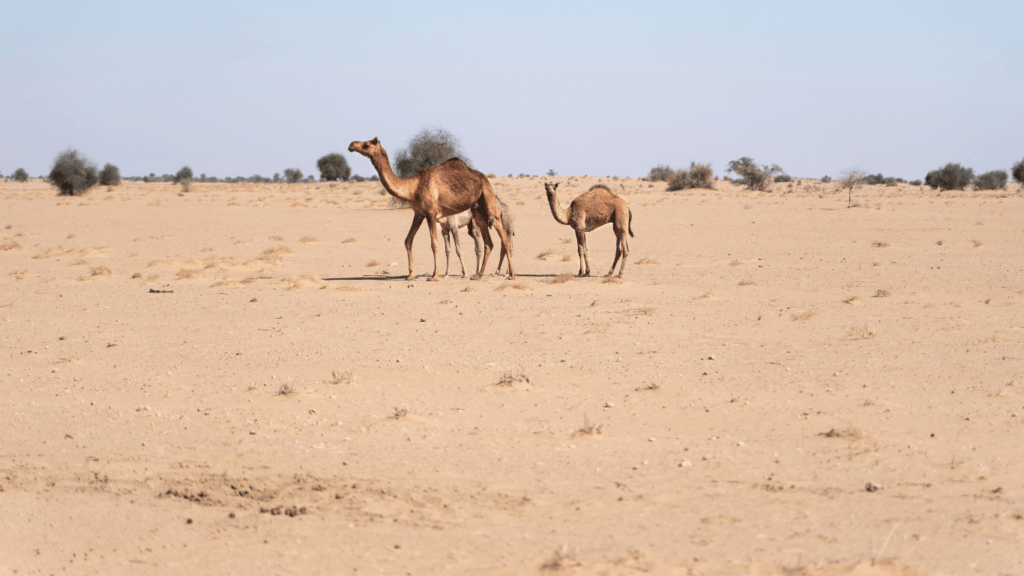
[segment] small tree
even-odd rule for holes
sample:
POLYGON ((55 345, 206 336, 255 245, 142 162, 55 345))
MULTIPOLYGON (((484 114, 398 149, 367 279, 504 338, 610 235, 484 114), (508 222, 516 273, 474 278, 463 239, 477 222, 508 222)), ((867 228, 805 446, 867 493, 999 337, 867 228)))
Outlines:
POLYGON ((48 178, 60 189, 60 195, 67 195, 72 196, 82 194, 98 182, 96 165, 74 148, 68 148, 59 154, 55 159, 48 178))
POLYGON ((926 176, 925 183, 934 189, 937 188, 941 190, 963 190, 974 178, 973 169, 964 167, 957 163, 950 163, 937 170, 929 172, 926 176))
POLYGON ((118 167, 107 162, 99 174, 99 181, 100 185, 109 186, 115 186, 120 185, 122 179, 118 167))
POLYGON ((839 179, 840 189, 848 189, 848 208, 852 206, 852 191, 862 185, 867 174, 865 171, 857 169, 852 169, 841 172, 839 179))
POLYGON ((13 179, 18 182, 25 182, 28 180, 29 176, 26 170, 22 168, 18 168, 12 175, 13 179))
POLYGON ((398 151, 394 165, 394 170, 399 177, 409 178, 425 168, 441 164, 453 158, 460 159, 468 165, 471 165, 462 150, 459 142, 453 134, 441 128, 427 128, 422 130, 409 141, 407 147, 398 151))
POLYGON ((347 160, 340 154, 332 152, 320 158, 317 162, 317 167, 321 174, 321 179, 327 181, 339 181, 337 180, 347 181, 351 173, 351 169, 348 165, 347 160))
POLYGON ((1012 167, 1011 174, 1014 180, 1024 188, 1024 158, 1022 160, 1016 163, 1012 167))
POLYGON ((1003 170, 995 170, 984 173, 975 178, 974 183, 977 190, 1004 190, 1006 186, 1008 178, 1007 172, 1003 170))
POLYGON ((297 168, 284 169, 285 178, 288 184, 298 183, 302 181, 303 175, 302 171, 297 168))
POLYGON ((675 171, 669 182, 667 189, 669 191, 698 188, 705 189, 714 189, 714 175, 710 164, 699 164, 695 162, 691 162, 689 171, 683 170, 675 171))
POLYGON ((553 169, 549 169, 548 173, 547 171, 547 176, 552 177, 553 177, 557 176, 557 172, 553 169))
POLYGON ((184 166, 177 172, 173 178, 173 182, 176 184, 185 182, 193 180, 193 173, 192 169, 188 166, 184 166))
POLYGON ((831 182, 832 180, 832 178, 830 176, 826 175, 821 178, 821 182, 826 184, 831 182))
POLYGON ((749 190, 756 190, 765 191, 769 189, 775 175, 785 173, 777 164, 758 166, 750 157, 742 157, 737 160, 730 161, 728 165, 727 173, 735 173, 740 176, 738 182, 746 185, 749 190))

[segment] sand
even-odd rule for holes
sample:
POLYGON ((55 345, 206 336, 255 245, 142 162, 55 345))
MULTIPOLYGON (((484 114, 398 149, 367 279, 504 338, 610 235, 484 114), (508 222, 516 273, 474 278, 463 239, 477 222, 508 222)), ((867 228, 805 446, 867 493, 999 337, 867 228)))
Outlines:
MULTIPOLYGON (((552 219, 540 177, 492 179, 516 215, 515 278, 425 280, 433 267, 427 232, 422 228, 413 247, 417 277, 409 282, 403 242, 413 213, 392 207, 377 182, 273 185, 126 183, 68 199, 40 181, 0 183, 0 574, 439 574, 1024 574, 1024 195, 1017 191, 937 193, 928 188, 871 186, 856 191, 851 209, 844 192, 810 179, 758 194, 721 181, 715 191, 666 192, 664 183, 610 178, 558 178, 563 203, 600 181, 629 201, 635 219, 624 280, 566 277, 579 269, 573 232, 552 219)), ((593 270, 604 275, 614 254, 614 234, 607 226, 588 235, 593 270)), ((466 261, 473 262, 472 243, 462 230, 466 261)))

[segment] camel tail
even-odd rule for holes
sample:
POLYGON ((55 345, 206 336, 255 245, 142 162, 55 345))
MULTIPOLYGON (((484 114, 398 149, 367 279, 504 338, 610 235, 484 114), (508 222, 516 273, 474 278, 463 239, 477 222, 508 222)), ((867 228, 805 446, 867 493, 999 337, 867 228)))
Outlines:
POLYGON ((631 228, 632 217, 632 213, 631 209, 628 209, 629 212, 628 229, 630 236, 631 237, 635 237, 633 232, 631 228))

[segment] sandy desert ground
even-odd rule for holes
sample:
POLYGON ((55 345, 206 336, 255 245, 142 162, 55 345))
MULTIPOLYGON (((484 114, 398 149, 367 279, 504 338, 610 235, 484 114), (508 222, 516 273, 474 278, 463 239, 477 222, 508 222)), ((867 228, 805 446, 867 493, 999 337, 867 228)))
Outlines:
MULTIPOLYGON (((941 193, 907 185, 858 189, 851 210, 845 194, 811 179, 758 194, 721 181, 715 191, 666 192, 664 183, 597 177, 558 178, 563 203, 600 181, 630 202, 635 236, 624 282, 565 276, 578 270, 574 233, 551 218, 540 177, 492 179, 516 214, 515 279, 425 281, 432 267, 426 229, 414 244, 417 278, 408 282, 403 241, 413 214, 393 208, 377 183, 268 185, 127 183, 68 199, 40 181, 0 183, 0 574, 799 574, 804 575, 1023 574, 1024 561, 1024 194, 1018 191, 941 193)), ((588 235, 595 270, 604 275, 614 254, 613 232, 607 226, 588 235)))

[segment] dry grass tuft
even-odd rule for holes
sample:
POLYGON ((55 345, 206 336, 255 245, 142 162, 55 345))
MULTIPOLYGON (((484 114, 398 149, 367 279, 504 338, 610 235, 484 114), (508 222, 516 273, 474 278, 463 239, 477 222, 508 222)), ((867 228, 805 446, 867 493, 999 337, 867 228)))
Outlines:
POLYGON ((371 268, 381 266, 382 264, 381 262, 375 259, 371 259, 373 260, 368 261, 366 265, 367 267, 371 268))
POLYGON ((859 304, 861 303, 861 299, 857 295, 853 295, 848 297, 843 300, 843 303, 848 304, 859 304))
POLYGON ((973 244, 975 248, 982 247, 983 245, 983 243, 977 240, 972 239, 971 241, 973 244))
POLYGON ((396 406, 393 411, 391 418, 397 420, 407 417, 409 415, 409 411, 407 407, 398 407, 396 406))
POLYGON ((575 551, 570 552, 566 544, 560 550, 556 550, 553 556, 541 565, 541 571, 545 572, 550 571, 559 571, 564 569, 568 569, 581 566, 581 563, 577 560, 575 551))
POLYGON ((514 370, 507 370, 503 372, 498 382, 497 382, 492 386, 505 387, 512 387, 517 383, 530 383, 530 379, 523 369, 521 368, 514 370))
POLYGON ((20 244, 16 241, 12 240, 0 245, 0 251, 8 251, 21 250, 20 244))
POLYGON ((280 235, 274 235, 270 237, 269 236, 269 240, 276 241, 284 241, 284 238, 280 235))
POLYGON ((564 273, 556 276, 551 279, 549 283, 553 284, 557 284, 569 282, 574 279, 574 275, 570 273, 564 273))
POLYGON ((620 284, 624 282, 623 278, 619 276, 606 276, 601 283, 620 284))
POLYGON ((791 319, 794 321, 806 321, 817 315, 817 312, 814 310, 808 310, 801 313, 797 313, 791 314, 791 319))
POLYGON ((337 290, 351 292, 362 292, 362 288, 348 284, 345 284, 338 287, 337 290))
POLYGON ((343 244, 354 243, 358 242, 356 238, 353 237, 349 237, 342 241, 343 244))
POLYGON ((730 262, 730 266, 734 266, 733 267, 742 265, 744 263, 742 262, 734 259, 734 260, 730 262))
POLYGON ((200 276, 200 269, 180 269, 177 273, 176 278, 180 280, 185 280, 197 278, 200 276))
POLYGON ((635 263, 638 265, 661 265, 657 260, 652 258, 645 257, 640 259, 635 263))
POLYGON ((875 294, 874 297, 879 298, 883 298, 891 296, 891 292, 889 290, 883 289, 878 289, 875 294))
POLYGON ((305 236, 299 239, 300 243, 311 243, 318 242, 320 241, 316 238, 311 236, 305 236))
POLYGON ((332 371, 332 378, 329 382, 334 385, 345 384, 354 384, 356 380, 355 374, 351 371, 336 371, 332 371))
POLYGON ((99 266, 95 267, 90 267, 90 275, 94 277, 98 276, 107 277, 112 276, 112 272, 110 268, 106 266, 99 266))
POLYGON ((297 389, 289 382, 281 385, 277 392, 277 395, 282 396, 288 396, 293 394, 297 392, 297 389))
POLYGON ((658 308, 652 307, 642 307, 640 308, 635 308, 624 310, 623 314, 631 316, 653 316, 658 308))
POLYGON ((556 251, 551 249, 547 249, 537 255, 536 259, 541 260, 547 260, 549 256, 557 256, 556 251))
POLYGON ((872 242, 871 246, 877 248, 884 248, 889 246, 890 245, 886 242, 879 241, 876 241, 872 242))
POLYGON ((865 438, 866 434, 860 429, 853 427, 848 427, 840 429, 833 428, 826 432, 820 433, 817 435, 829 438, 846 438, 856 440, 865 438))
POLYGON ((740 281, 738 285, 741 286, 758 286, 758 284, 752 280, 750 279, 745 279, 740 281))
POLYGON ((845 334, 844 338, 848 340, 865 340, 874 338, 876 335, 875 331, 866 325, 865 326, 853 327, 849 328, 845 334))
POLYGON ((21 270, 14 270, 8 274, 16 279, 14 280, 22 280, 28 272, 26 268, 21 270))
POLYGON ((709 291, 708 291, 703 294, 700 296, 694 298, 697 299, 701 299, 699 300, 706 299, 710 299, 714 297, 714 296, 713 292, 709 291))
POLYGON ((505 282, 497 287, 495 291, 517 290, 522 291, 531 291, 534 289, 528 285, 521 283, 517 283, 505 282))
POLYGON ((587 414, 585 412, 583 426, 572 434, 572 437, 588 435, 598 435, 602 434, 603 424, 595 424, 590 422, 587 414))

